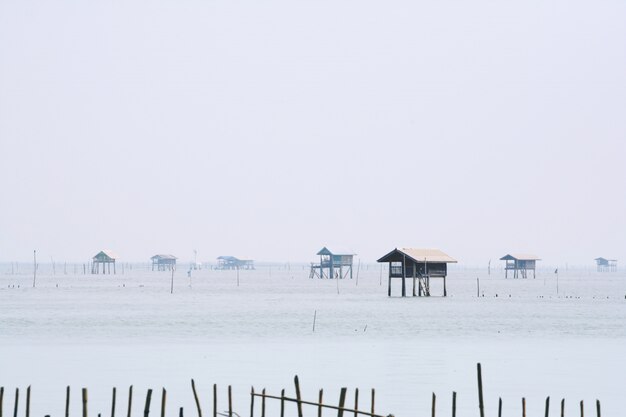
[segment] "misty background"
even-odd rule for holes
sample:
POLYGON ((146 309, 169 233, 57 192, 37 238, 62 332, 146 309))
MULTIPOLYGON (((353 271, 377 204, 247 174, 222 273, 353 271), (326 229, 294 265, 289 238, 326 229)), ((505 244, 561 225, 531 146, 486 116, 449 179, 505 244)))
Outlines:
POLYGON ((368 0, 110 1, 105 2, 4 0, 0 6, 0 261, 28 261, 34 248, 43 259, 83 260, 108 247, 124 261, 145 260, 156 253, 173 253, 181 258, 207 260, 226 254, 262 260, 309 261, 322 246, 351 248, 368 262, 400 246, 438 247, 465 264, 482 264, 510 252, 532 252, 551 263, 590 264, 598 255, 626 260, 626 170, 624 163, 626 144, 626 4, 622 1, 372 1, 368 0))

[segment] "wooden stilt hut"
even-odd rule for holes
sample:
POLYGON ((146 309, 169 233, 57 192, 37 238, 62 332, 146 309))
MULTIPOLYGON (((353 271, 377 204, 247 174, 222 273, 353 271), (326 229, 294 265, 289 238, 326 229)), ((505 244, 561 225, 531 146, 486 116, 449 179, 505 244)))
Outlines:
POLYGON ((600 272, 615 272, 617 269, 617 260, 613 259, 608 259, 601 257, 595 259, 597 266, 597 271, 600 272))
POLYGON ((158 254, 150 258, 152 259, 152 271, 154 271, 156 266, 157 271, 163 271, 175 269, 176 265, 177 257, 169 254, 158 254))
POLYGON ((528 254, 508 254, 499 259, 506 261, 505 268, 505 278, 508 278, 508 271, 513 270, 513 278, 517 278, 520 277, 524 279, 528 277, 528 271, 532 271, 534 279, 536 276, 536 261, 540 260, 540 258, 534 255, 528 254))
POLYGON ((117 273, 116 272, 116 266, 115 268, 116 256, 112 252, 107 250, 101 251, 92 258, 92 265, 91 274, 100 274, 100 267, 102 264, 102 274, 111 274, 111 264, 113 267, 113 274, 117 273))
POLYGON ((409 248, 397 249, 397 248, 376 261, 381 262, 389 263, 388 296, 391 296, 391 286, 393 278, 397 278, 402 280, 402 297, 406 297, 406 279, 412 279, 413 283, 412 296, 431 296, 431 291, 430 282, 431 278, 443 278, 443 297, 447 296, 447 288, 446 284, 447 268, 447 263, 456 263, 457 261, 441 251, 437 249, 419 249, 409 248))
POLYGON ((324 247, 316 254, 321 257, 319 264, 315 263, 311 263, 310 275, 309 278, 327 278, 331 279, 336 278, 345 278, 349 275, 352 280, 353 276, 353 259, 355 255, 349 251, 331 252, 328 248, 324 247))

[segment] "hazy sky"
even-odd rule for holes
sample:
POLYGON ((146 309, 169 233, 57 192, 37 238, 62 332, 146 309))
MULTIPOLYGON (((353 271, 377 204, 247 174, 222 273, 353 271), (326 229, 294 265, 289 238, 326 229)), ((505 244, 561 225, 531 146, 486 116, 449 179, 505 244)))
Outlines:
POLYGON ((52 1, 2 0, 0 6, 0 261, 29 260, 35 248, 43 259, 84 261, 103 248, 111 248, 124 260, 145 260, 155 253, 171 253, 190 260, 195 248, 203 261, 226 253, 266 260, 309 261, 321 246, 352 248, 367 262, 398 246, 438 247, 466 264, 481 264, 513 251, 537 253, 548 263, 586 264, 601 255, 626 260, 626 1, 611 1, 292 0, 52 1))

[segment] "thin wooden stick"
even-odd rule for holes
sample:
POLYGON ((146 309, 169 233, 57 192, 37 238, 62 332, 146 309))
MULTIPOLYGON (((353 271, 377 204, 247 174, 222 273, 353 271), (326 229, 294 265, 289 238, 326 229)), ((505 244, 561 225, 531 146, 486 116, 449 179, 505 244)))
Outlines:
POLYGON ((183 411, 183 407, 180 407, 179 410, 179 417, 183 417, 184 416, 183 411))
POLYGON ((294 378, 294 382, 295 386, 297 403, 298 417, 303 417, 303 412, 302 408, 301 395, 299 381, 297 374, 294 378))
POLYGON ((265 396, 266 392, 265 387, 262 391, 261 411, 261 417, 265 417, 265 396))
POLYGON ((484 417, 484 413, 483 392, 482 379, 481 364, 479 363, 478 362, 477 367, 478 387, 479 403, 480 417, 484 417))
POLYGON ((354 417, 358 417, 358 407, 359 391, 357 387, 355 390, 355 396, 354 417))
POLYGON ((457 394, 454 390, 453 392, 452 401, 452 417, 456 417, 456 400, 457 394))
POLYGON ((161 407, 161 417, 165 417, 166 401, 166 399, 167 393, 165 388, 162 388, 161 407))
POLYGON ((596 405, 597 417, 601 417, 601 410, 600 401, 598 400, 596 400, 596 405))
POLYGON ((88 417, 88 408, 87 410, 88 404, 88 393, 87 388, 82 388, 82 417, 88 417))
MULTIPOLYGON (((4 387, 0 387, 0 417, 3 417, 3 405, 4 391, 4 387)), ((12 266, 13 268, 13 264, 12 262, 12 266)))
POLYGON ((150 406, 152 394, 152 389, 148 389, 145 403, 144 412, 144 417, 149 417, 150 406))
POLYGON ((549 409, 550 403, 550 399, 549 395, 546 399, 545 408, 545 417, 549 417, 549 409))
POLYGON ((112 402, 111 413, 111 417, 115 417, 116 399, 116 389, 117 388, 113 387, 112 392, 112 402))
POLYGON ((66 388, 66 393, 65 412, 65 417, 69 417, 69 413, 70 395, 70 387, 69 384, 66 388))
POLYGON ((253 385, 251 388, 251 398, 250 413, 250 417, 253 417, 254 415, 254 401, 255 393, 253 385))
POLYGON ((502 400, 500 396, 499 400, 498 409, 498 417, 502 417, 502 400))
POLYGON ((191 384, 194 397, 198 413, 198 417, 202 417, 202 414, 198 396, 197 393, 194 379, 191 379, 191 384))
POLYGON ((524 397, 522 399, 522 417, 526 417, 526 401, 524 397))
POLYGON ((26 399, 26 412, 25 416, 28 417, 30 417, 30 400, 31 392, 31 388, 30 384, 27 388, 26 399))
POLYGON ((318 417, 322 417, 323 411, 323 389, 321 389, 319 390, 318 403, 318 417))
POLYGON ((217 384, 214 384, 213 387, 213 417, 217 417, 217 384))
POLYGON ((338 409, 338 417, 343 417, 344 408, 347 391, 347 388, 343 387, 345 388, 341 388, 338 409))
POLYGON ((14 409, 14 417, 17 417, 18 410, 19 396, 19 388, 16 388, 15 394, 14 409))
POLYGON ((580 402, 580 416, 583 417, 584 417, 584 404, 582 400, 580 402))
POLYGON ((280 413, 280 417, 284 417, 285 405, 285 389, 282 389, 281 392, 280 413))
POLYGON ((373 387, 371 390, 371 414, 374 414, 375 412, 375 390, 373 387))
POLYGON ((432 394, 432 399, 431 416, 434 417, 435 417, 436 413, 436 396, 434 392, 432 394))
MULTIPOLYGON (((325 404, 324 403, 323 407, 328 409, 337 410, 337 411, 342 410, 346 412, 353 412, 352 408, 341 407, 325 404)), ((390 417, 388 416, 384 416, 376 414, 372 414, 368 411, 364 411, 358 410, 358 414, 370 417, 390 417)), ((308 405, 317 406, 319 405, 317 401, 315 402, 301 400, 300 402, 304 405, 308 405)), ((266 397, 268 399, 272 399, 281 400, 281 396, 275 396, 267 394, 266 397)), ((294 398, 284 397, 284 400, 287 401, 296 403, 299 401, 294 398)), ((260 397, 262 394, 256 394, 254 395, 260 397)))
POLYGON ((561 402, 561 417, 564 417, 565 413, 564 411, 565 409, 565 399, 563 398, 561 402))
POLYGON ((231 417, 232 417, 232 409, 233 411, 232 404, 232 388, 230 384, 228 387, 228 416, 231 417))
POLYGON ((132 402, 133 392, 133 387, 132 384, 129 388, 128 406, 127 413, 127 417, 131 417, 132 402))

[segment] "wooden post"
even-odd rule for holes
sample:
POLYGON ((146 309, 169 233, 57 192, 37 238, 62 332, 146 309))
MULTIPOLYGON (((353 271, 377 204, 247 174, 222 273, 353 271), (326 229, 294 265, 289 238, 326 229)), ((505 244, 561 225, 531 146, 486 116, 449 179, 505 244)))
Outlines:
POLYGON ((30 384, 27 388, 26 397, 26 411, 25 415, 26 417, 30 417, 30 399, 31 387, 30 384))
POLYGON ((522 399, 522 417, 526 417, 526 401, 524 397, 522 399))
MULTIPOLYGON (((3 403, 4 391, 4 387, 0 387, 0 417, 3 417, 3 403)), ((12 266, 13 268, 13 264, 12 262, 12 266)))
POLYGON ((341 388, 340 395, 339 403, 338 408, 338 417, 343 417, 343 414, 346 396, 347 392, 347 388, 341 388))
POLYGON ((320 389, 319 391, 318 404, 318 417, 322 417, 323 407, 323 389, 320 389))
POLYGON ((406 297, 406 255, 403 255, 402 268, 402 297, 406 297))
POLYGON ((477 297, 480 297, 480 289, 479 278, 477 278, 477 297))
POLYGON ((355 390, 355 396, 354 417, 358 417, 358 407, 359 391, 357 387, 355 390))
POLYGON ((69 417, 69 413, 70 395, 70 387, 69 384, 66 388, 66 393, 65 412, 65 417, 69 417))
POLYGON ((498 406, 498 417, 502 417, 502 400, 500 396, 498 406))
POLYGON ((456 417, 456 400, 457 394, 454 390, 453 392, 452 401, 452 417, 456 417))
POLYGON ((128 406, 127 413, 127 417, 131 417, 132 401, 133 391, 133 387, 132 384, 129 388, 128 406))
POLYGON ((371 414, 375 414, 375 390, 373 387, 371 390, 371 414))
POLYGON ((443 280, 443 285, 444 297, 448 296, 447 295, 446 277, 446 275, 444 275, 443 280))
POLYGON ((545 417, 549 417, 549 412, 550 398, 549 395, 546 399, 545 406, 545 417))
POLYGON ((482 379, 481 364, 479 363, 478 362, 477 367, 478 387, 479 403, 480 417, 484 417, 484 413, 483 392, 482 379))
POLYGON ((413 267, 412 275, 413 281, 412 296, 415 297, 416 295, 416 264, 414 264, 413 267))
POLYGON ((19 388, 16 388, 15 393, 14 410, 14 417, 17 417, 18 410, 19 396, 19 388))
POLYGON ((152 389, 148 389, 145 403, 144 412, 144 417, 149 417, 150 407, 151 400, 152 394, 152 389))
POLYGON ((432 394, 432 405, 431 409, 432 409, 431 413, 431 417, 435 417, 436 413, 436 396, 434 392, 432 394))
POLYGON ((195 401, 197 408, 198 413, 198 417, 202 417, 202 414, 200 405, 196 389, 195 386, 195 382, 193 378, 191 381, 192 389, 195 401))
POLYGON ((250 413, 250 417, 253 417, 254 415, 254 403, 255 393, 253 385, 251 388, 251 396, 250 413))
MULTIPOLYGON (((294 380, 296 395, 297 403, 298 417, 303 417, 302 403, 301 400, 301 394, 298 375, 297 377, 297 374, 294 378, 294 380)), ((331 261, 331 266, 332 264, 332 259, 331 261)))
POLYGON ((116 389, 117 388, 113 387, 112 392, 112 402, 111 413, 111 417, 115 417, 116 399, 116 389))
POLYGON ((261 410, 261 417, 265 417, 265 407, 266 397, 265 399, 266 392, 265 387, 262 391, 262 395, 261 410))
POLYGON ((565 399, 563 398, 561 402, 561 417, 564 417, 565 413, 564 412, 565 406, 564 408, 565 404, 565 399))
POLYGON ((282 389, 281 391, 281 395, 280 412, 280 417, 284 417, 285 405, 285 389, 282 389))
POLYGON ((388 287, 388 295, 390 298, 391 294, 391 265, 389 269, 389 270, 388 287))
POLYGON ((87 410, 88 404, 88 393, 87 388, 82 388, 82 417, 88 417, 88 408, 87 410))
POLYGON ((217 384, 214 384, 213 387, 213 417, 217 417, 217 384))
POLYGON ((232 417, 232 388, 230 384, 228 387, 228 416, 231 417, 232 417))
POLYGON ((583 417, 584 417, 584 404, 582 400, 580 402, 580 416, 583 417))
POLYGON ((164 388, 162 388, 161 407, 161 412, 160 417, 165 417, 166 401, 166 394, 167 396, 166 389, 164 388))
POLYGON ((601 417, 601 410, 600 401, 598 400, 596 400, 596 405, 597 417, 601 417))
POLYGON ((180 407, 179 410, 179 417, 184 417, 183 414, 183 407, 180 407))

